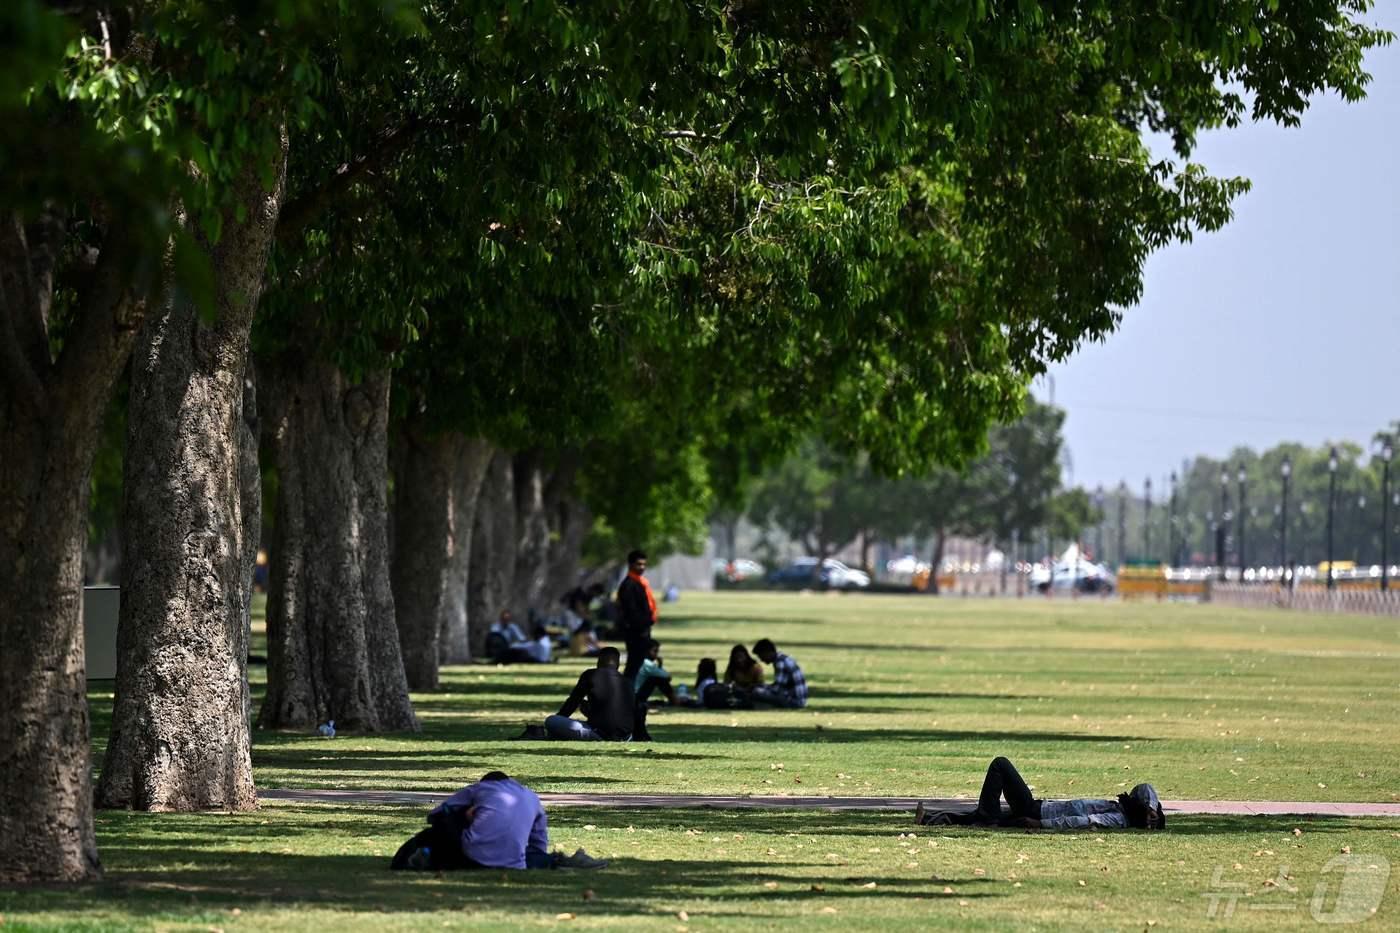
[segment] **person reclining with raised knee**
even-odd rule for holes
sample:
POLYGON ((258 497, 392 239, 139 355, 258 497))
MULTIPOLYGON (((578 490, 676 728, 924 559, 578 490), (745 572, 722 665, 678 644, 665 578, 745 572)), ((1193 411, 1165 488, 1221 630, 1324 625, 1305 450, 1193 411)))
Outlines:
POLYGON ((916 824, 927 825, 995 826, 1041 829, 1095 829, 1136 828, 1154 830, 1165 829, 1166 820, 1159 798, 1151 784, 1139 784, 1128 793, 1118 795, 1116 799, 1083 798, 1063 800, 1041 800, 1036 798, 1010 761, 1004 757, 997 757, 989 766, 975 810, 926 812, 921 803, 916 809, 916 824), (1002 811, 1001 800, 1004 796, 1010 813, 1002 811))
POLYGON ((603 868, 607 861, 593 859, 580 849, 572 856, 549 852, 547 816, 538 795, 498 770, 484 775, 481 780, 457 791, 428 814, 429 827, 414 836, 399 849, 390 865, 393 870, 440 870, 485 868, 519 869, 560 868, 603 868))
POLYGON ((614 647, 604 647, 599 651, 595 668, 584 671, 579 677, 575 687, 556 715, 549 716, 544 723, 550 739, 625 740, 631 738, 635 727, 636 699, 632 686, 619 672, 620 652, 614 647), (571 718, 574 712, 583 711, 585 722, 571 718))

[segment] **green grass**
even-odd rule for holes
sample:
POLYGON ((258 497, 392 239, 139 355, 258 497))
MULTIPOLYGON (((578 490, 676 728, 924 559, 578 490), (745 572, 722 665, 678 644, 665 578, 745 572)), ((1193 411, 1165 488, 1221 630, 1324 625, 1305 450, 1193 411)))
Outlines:
MULTIPOLYGON (((447 671, 442 692, 415 697, 425 730, 416 736, 318 738, 260 731, 254 741, 259 786, 451 789, 499 767, 543 791, 973 795, 988 758, 1008 754, 1043 796, 1110 794, 1136 780, 1152 780, 1167 798, 1393 801, 1399 788, 1400 638, 1394 620, 1294 615, 1183 605, 724 594, 665 605, 659 631, 669 668, 688 675, 702 655, 723 659, 730 644, 769 635, 803 664, 813 689, 811 708, 798 712, 665 711, 654 716, 652 746, 579 746, 511 740, 524 723, 552 713, 584 662, 502 669, 477 665, 447 671)), ((597 873, 489 873, 407 878, 384 871, 388 856, 421 823, 421 811, 399 807, 333 807, 273 803, 252 814, 99 814, 98 834, 108 880, 76 889, 0 893, 5 928, 127 929, 418 929, 448 927, 594 926, 699 930, 806 924, 821 929, 1083 927, 1126 929, 1214 927, 1208 894, 1243 893, 1229 926, 1313 926, 1310 902, 1319 883, 1338 888, 1337 856, 1360 861, 1347 883, 1378 879, 1381 865, 1395 866, 1372 929, 1400 922, 1400 820, 1316 820, 1196 817, 1175 819, 1167 835, 938 831, 905 838, 908 816, 893 813, 556 809, 551 819, 555 843, 615 857, 613 868, 597 873)), ((108 720, 110 696, 93 693, 97 747, 108 720)))

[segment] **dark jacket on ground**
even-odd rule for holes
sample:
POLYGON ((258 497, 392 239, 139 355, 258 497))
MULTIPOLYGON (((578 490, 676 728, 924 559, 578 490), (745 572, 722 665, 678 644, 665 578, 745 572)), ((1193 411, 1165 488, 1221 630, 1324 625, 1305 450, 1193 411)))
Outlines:
POLYGON ((617 598, 619 615, 618 626, 623 632, 634 637, 646 636, 655 621, 644 587, 629 575, 619 585, 617 598))
POLYGON ((634 728, 635 695, 632 687, 615 668, 592 668, 581 674, 574 689, 559 710, 559 715, 568 717, 581 708, 589 726, 606 739, 620 740, 632 735, 634 728))

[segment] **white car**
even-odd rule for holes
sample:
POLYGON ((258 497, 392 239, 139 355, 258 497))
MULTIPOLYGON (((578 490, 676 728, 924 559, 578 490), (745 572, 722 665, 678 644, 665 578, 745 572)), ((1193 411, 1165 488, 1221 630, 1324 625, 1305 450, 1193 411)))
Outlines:
POLYGON ((1105 566, 1082 558, 1074 561, 1056 561, 1051 569, 1042 564, 1035 565, 1030 573, 1029 582, 1035 588, 1043 592, 1050 590, 1073 590, 1089 593, 1110 593, 1116 588, 1116 578, 1105 566))
POLYGON ((815 557, 801 557, 794 560, 792 564, 769 575, 769 583, 780 586, 804 588, 812 586, 834 589, 859 589, 868 587, 871 581, 866 573, 848 566, 833 557, 822 560, 820 570, 815 557))

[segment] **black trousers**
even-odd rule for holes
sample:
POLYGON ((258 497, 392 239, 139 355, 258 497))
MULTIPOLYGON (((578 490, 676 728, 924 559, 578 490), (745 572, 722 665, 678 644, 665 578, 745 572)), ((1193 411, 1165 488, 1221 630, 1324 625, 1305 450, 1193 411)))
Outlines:
POLYGON ((646 657, 651 636, 651 626, 647 627, 640 631, 628 630, 624 632, 625 645, 627 658, 623 673, 623 678, 630 683, 635 681, 635 677, 646 657))
POLYGON ((1040 819, 1040 802, 1034 796, 1011 762, 1006 757, 997 757, 990 764, 981 789, 977 811, 968 815, 971 823, 998 823, 1004 821, 1000 801, 1004 797, 1010 809, 1010 820, 1014 821, 1026 818, 1040 819))

